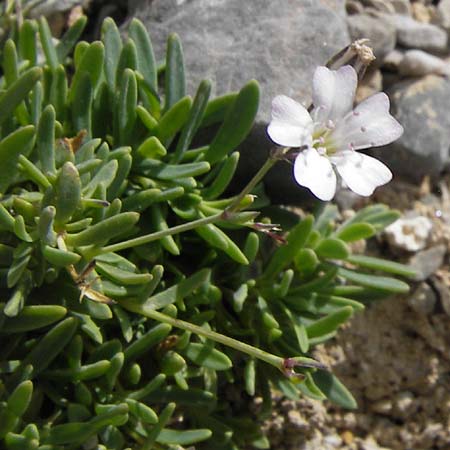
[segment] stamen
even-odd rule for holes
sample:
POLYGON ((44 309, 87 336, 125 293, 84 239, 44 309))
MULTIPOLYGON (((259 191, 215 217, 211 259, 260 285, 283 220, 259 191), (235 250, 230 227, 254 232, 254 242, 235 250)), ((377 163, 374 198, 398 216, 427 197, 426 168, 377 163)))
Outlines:
POLYGON ((353 115, 355 116, 359 116, 360 114, 361 113, 357 111, 353 111, 353 115))
POLYGON ((326 124, 326 127, 331 130, 333 130, 335 127, 335 123, 330 119, 329 119, 326 124))
POLYGON ((349 149, 353 151, 354 149, 354 144, 355 143, 351 142, 349 144, 349 149))
POLYGON ((367 131, 366 127, 363 126, 360 128, 361 132, 366 132, 367 131))

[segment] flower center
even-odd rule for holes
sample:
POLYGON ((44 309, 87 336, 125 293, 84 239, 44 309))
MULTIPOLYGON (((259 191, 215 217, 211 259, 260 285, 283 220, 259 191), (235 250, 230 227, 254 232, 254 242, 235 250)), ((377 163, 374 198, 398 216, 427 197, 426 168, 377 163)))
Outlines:
POLYGON ((333 139, 332 135, 334 130, 336 126, 332 120, 327 120, 326 124, 314 122, 314 130, 312 135, 313 139, 313 147, 318 151, 320 155, 326 156, 330 156, 336 153, 338 149, 337 148, 333 139))

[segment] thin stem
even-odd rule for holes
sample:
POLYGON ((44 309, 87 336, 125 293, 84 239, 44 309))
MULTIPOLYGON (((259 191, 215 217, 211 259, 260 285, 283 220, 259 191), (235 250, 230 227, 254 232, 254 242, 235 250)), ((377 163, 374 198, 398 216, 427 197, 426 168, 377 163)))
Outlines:
POLYGON ((145 244, 162 238, 168 236, 176 234, 190 230, 202 225, 206 225, 224 219, 222 212, 217 214, 186 223, 173 227, 136 238, 110 245, 100 249, 94 254, 103 254, 117 251, 145 244))
POLYGON ((129 310, 160 322, 166 323, 177 328, 182 329, 232 348, 241 352, 270 364, 283 372, 285 359, 262 350, 245 343, 224 335, 201 327, 179 319, 175 319, 150 308, 146 308, 144 304, 137 304, 128 300, 123 300, 119 304, 129 310))
POLYGON ((238 209, 239 205, 245 196, 250 193, 266 174, 275 164, 279 159, 279 155, 275 153, 268 158, 264 164, 254 176, 240 193, 226 209, 227 212, 233 212, 238 209))
POLYGON ((255 175, 224 211, 204 218, 199 219, 160 231, 114 244, 109 245, 100 249, 93 250, 92 257, 101 254, 118 251, 137 246, 146 244, 160 239, 166 236, 174 235, 183 232, 191 230, 203 225, 211 224, 220 220, 229 220, 233 217, 233 213, 239 210, 239 206, 246 195, 249 194, 265 175, 288 149, 286 148, 281 148, 272 153, 264 164, 255 175))

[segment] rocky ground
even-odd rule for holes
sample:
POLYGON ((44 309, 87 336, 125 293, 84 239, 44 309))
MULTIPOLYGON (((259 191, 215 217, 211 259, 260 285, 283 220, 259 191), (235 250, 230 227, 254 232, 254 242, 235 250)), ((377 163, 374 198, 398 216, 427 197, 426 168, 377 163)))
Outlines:
MULTIPOLYGON (((446 174, 450 160, 450 61, 449 56, 450 0, 218 0, 176 0, 84 1, 68 0, 56 2, 62 11, 57 13, 63 24, 74 7, 84 7, 91 17, 90 37, 95 36, 102 18, 109 14, 124 22, 132 14, 142 19, 150 31, 158 58, 162 58, 167 34, 176 30, 183 40, 191 92, 202 78, 209 77, 215 81, 217 93, 239 88, 250 78, 257 78, 262 87, 261 124, 250 141, 248 162, 258 166, 269 146, 264 131, 272 96, 282 93, 309 102, 311 75, 314 69, 354 39, 370 38, 377 59, 357 93, 360 100, 382 89, 390 95, 393 113, 404 127, 405 133, 398 142, 376 152, 393 170, 396 180, 377 192, 370 201, 386 203, 404 213, 405 220, 381 237, 376 248, 384 250, 383 256, 413 264, 419 270, 411 294, 372 304, 341 331, 335 340, 317 349, 317 357, 330 365, 357 398, 359 406, 355 411, 343 411, 328 404, 305 400, 294 402, 275 396, 279 408, 265 426, 275 450, 330 449, 366 450, 450 450, 450 272, 448 268, 450 233, 450 177, 446 174)), ((298 188, 292 184, 290 175, 285 172, 269 181, 289 202, 298 188)), ((344 216, 362 205, 362 200, 343 193, 338 200, 344 216)))
POLYGON ((350 450, 446 450, 450 448, 450 273, 448 269, 448 253, 450 249, 450 205, 448 195, 449 177, 440 182, 440 188, 433 192, 427 180, 419 186, 397 180, 378 192, 374 199, 401 209, 406 216, 415 217, 419 227, 415 229, 414 221, 404 221, 402 232, 396 230, 379 238, 378 247, 397 260, 408 261, 418 269, 417 281, 412 284, 411 294, 372 304, 343 329, 333 341, 317 348, 316 357, 329 364, 358 400, 358 409, 350 412, 336 408, 331 405, 310 400, 294 402, 277 397, 278 410, 266 425, 274 449, 281 450, 345 449, 350 450), (405 240, 402 236, 413 236, 416 232, 418 236, 405 240), (423 226, 428 220, 431 227, 423 226))

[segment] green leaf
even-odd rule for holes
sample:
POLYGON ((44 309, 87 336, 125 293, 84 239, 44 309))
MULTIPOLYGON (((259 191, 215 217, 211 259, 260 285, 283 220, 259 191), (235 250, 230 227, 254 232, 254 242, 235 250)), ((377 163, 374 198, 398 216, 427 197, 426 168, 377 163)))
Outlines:
POLYGON ((319 258, 326 259, 346 259, 350 254, 350 250, 344 242, 339 239, 333 238, 325 238, 320 241, 318 245, 314 249, 316 254, 319 258))
POLYGON ((85 27, 87 23, 87 16, 80 16, 70 27, 61 38, 56 46, 56 51, 58 59, 60 63, 64 64, 66 58, 73 49, 76 43, 79 39, 82 34, 85 27))
POLYGON ((102 37, 101 37, 105 47, 105 57, 104 68, 106 80, 111 91, 115 91, 116 83, 117 69, 122 49, 122 40, 118 29, 113 19, 108 16, 103 22, 101 32, 102 37))
POLYGON ((81 258, 79 254, 69 251, 51 247, 47 245, 45 245, 42 250, 44 256, 46 260, 56 267, 66 267, 70 265, 73 265, 79 262, 81 258))
POLYGON ((33 377, 35 377, 49 366, 54 359, 59 355, 72 338, 78 326, 78 320, 72 317, 70 317, 54 326, 31 350, 22 360, 21 367, 23 368, 30 364, 33 368, 33 377))
POLYGON ((287 238, 287 243, 276 250, 265 270, 263 276, 265 278, 272 278, 279 274, 283 268, 290 264, 300 250, 305 244, 311 232, 313 226, 314 220, 313 216, 309 215, 302 220, 298 225, 291 229, 287 238))
POLYGON ((25 306, 19 314, 14 317, 5 317, 2 328, 0 329, 0 333, 22 333, 47 326, 62 319, 66 315, 67 311, 64 307, 56 305, 34 305, 32 306, 25 306))
POLYGON ((240 156, 239 152, 234 152, 226 158, 222 165, 219 172, 213 181, 208 187, 203 190, 203 197, 208 200, 211 200, 216 198, 222 194, 228 186, 235 174, 240 156))
POLYGON ((164 143, 175 136, 181 129, 189 119, 192 103, 191 97, 187 96, 182 98, 174 104, 165 112, 156 128, 153 131, 160 141, 164 143))
POLYGON ((207 429, 184 430, 184 431, 175 430, 164 428, 158 435, 156 441, 161 444, 172 445, 188 445, 193 444, 204 441, 208 439, 212 436, 211 430, 207 429))
POLYGON ((356 283, 362 286, 386 291, 394 293, 405 293, 409 292, 409 288, 408 284, 396 279, 392 278, 373 275, 365 274, 343 268, 338 268, 338 274, 344 278, 354 283, 356 283))
POLYGON ((80 205, 81 199, 81 183, 80 176, 77 169, 72 162, 66 162, 59 171, 55 185, 55 196, 54 203, 56 210, 55 221, 57 225, 61 225, 67 223, 80 205))
POLYGON ((134 212, 125 212, 127 213, 122 213, 104 220, 96 224, 91 226, 77 234, 68 234, 66 237, 66 244, 73 246, 93 245, 108 241, 114 237, 119 235, 127 231, 132 228, 139 218, 139 214, 134 212))
POLYGON ((44 173, 49 173, 53 174, 56 172, 55 165, 55 116, 56 118, 55 110, 52 105, 47 105, 41 115, 38 126, 36 136, 37 149, 41 166, 44 173))
POLYGON ((121 284, 128 285, 140 285, 145 284, 151 281, 153 277, 150 273, 134 273, 127 270, 123 270, 110 264, 104 263, 97 261, 96 268, 99 273, 107 276, 113 280, 121 284))
POLYGON ((199 343, 189 343, 184 352, 187 358, 200 366, 219 371, 222 370, 226 370, 232 367, 232 362, 225 354, 213 348, 210 342, 205 344, 199 343))
POLYGON ((22 60, 28 60, 31 66, 36 65, 37 61, 37 29, 38 31, 37 23, 33 20, 25 20, 19 31, 19 53, 22 60))
POLYGON ((119 88, 119 96, 118 103, 116 108, 119 137, 118 143, 122 145, 129 143, 132 138, 137 115, 136 113, 137 99, 138 98, 136 77, 133 71, 127 68, 125 70, 121 80, 121 85, 119 88))
MULTIPOLYGON (((169 333, 172 327, 170 325, 162 323, 158 325, 150 329, 150 330, 128 346, 124 351, 125 362, 129 364, 139 357, 143 354, 147 352, 155 345, 159 342, 163 340, 169 333)), ((137 396, 133 398, 138 399, 137 396)))
POLYGON ((40 40, 44 54, 46 58, 47 63, 53 71, 57 69, 59 62, 58 57, 49 26, 46 18, 43 16, 39 18, 39 30, 40 40))
POLYGON ((76 85, 71 87, 72 96, 71 109, 74 132, 77 133, 81 131, 86 130, 89 137, 91 136, 92 118, 93 89, 90 76, 87 72, 81 72, 77 80, 76 85))
POLYGON ((175 34, 170 34, 167 43, 165 79, 165 105, 164 110, 167 111, 180 100, 185 96, 186 85, 184 64, 183 53, 180 38, 175 34))
POLYGON ((119 88, 122 84, 122 78, 127 68, 133 70, 133 71, 137 69, 137 51, 134 42, 129 38, 122 48, 119 59, 117 64, 116 73, 116 85, 114 89, 119 88))
POLYGON ((332 402, 346 409, 356 409, 357 405, 356 401, 352 395, 344 385, 340 382, 336 376, 329 372, 325 371, 317 371, 312 374, 314 381, 320 389, 327 397, 332 402))
POLYGON ((82 79, 87 73, 88 75, 92 89, 95 91, 97 87, 102 74, 104 57, 105 55, 105 49, 103 43, 99 41, 95 41, 86 49, 77 66, 71 84, 69 96, 70 101, 73 102, 81 90, 79 87, 80 83, 84 84, 82 79))
POLYGON ((240 249, 228 236, 227 234, 223 232, 220 228, 212 224, 208 224, 195 228, 195 232, 207 242, 212 246, 218 248, 223 251, 231 258, 240 264, 248 265, 249 263, 243 252, 240 249))
POLYGON ((140 164, 140 170, 147 176, 167 181, 174 180, 180 181, 180 178, 192 177, 196 177, 210 171, 210 166, 208 162, 202 161, 193 163, 181 164, 165 164, 159 161, 147 159, 140 164))
POLYGON ((349 306, 346 306, 324 317, 317 320, 310 324, 306 327, 306 331, 309 339, 320 336, 328 334, 334 332, 337 328, 348 320, 353 314, 353 308, 349 306))
POLYGON ((21 417, 26 411, 30 403, 33 390, 33 384, 30 380, 26 380, 19 384, 14 390, 11 394, 8 399, 7 405, 8 409, 16 415, 16 416, 21 417))
POLYGON ((200 127, 206 127, 218 123, 223 122, 227 113, 234 103, 238 94, 236 93, 231 93, 218 97, 217 97, 208 102, 200 127))
POLYGON ((258 109, 260 92, 258 83, 252 80, 243 87, 240 91, 226 115, 225 119, 216 135, 210 145, 204 158, 211 163, 215 163, 219 161, 231 151, 235 150, 238 145, 242 142, 251 130, 258 109))
POLYGON ((10 184, 12 183, 17 175, 17 166, 20 155, 27 156, 30 152, 34 143, 35 131, 34 126, 29 126, 19 128, 4 138, 0 143, 0 193, 5 193, 10 184))
POLYGON ((200 84, 195 97, 186 123, 183 128, 179 138, 173 159, 173 162, 179 162, 190 145, 196 132, 199 127, 207 105, 211 90, 211 82, 208 80, 203 80, 200 84))
POLYGON ((0 97, 0 124, 1 124, 12 115, 17 106, 24 100, 42 76, 42 69, 38 67, 34 67, 24 72, 13 84, 12 83, 0 97))
POLYGON ((368 239, 376 234, 376 229, 371 225, 367 223, 354 223, 346 226, 342 226, 338 228, 335 234, 335 237, 343 241, 348 242, 353 242, 362 239, 368 239))
POLYGON ((122 306, 125 306, 126 308, 138 313, 145 312, 145 310, 156 310, 161 309, 169 305, 180 301, 185 298, 210 279, 210 269, 202 269, 190 277, 185 279, 171 287, 148 298, 144 303, 140 304, 133 303, 126 300, 121 302, 122 306))
POLYGON ((137 55, 137 69, 143 76, 145 81, 153 90, 157 91, 157 71, 155 58, 150 38, 142 22, 135 18, 132 18, 128 31, 129 36, 133 41, 136 47, 137 55))
POLYGON ((416 272, 413 268, 406 265, 391 261, 386 260, 379 258, 362 255, 352 255, 347 258, 347 261, 351 263, 356 265, 374 270, 377 270, 386 272, 411 278, 413 278, 416 276, 416 272))

